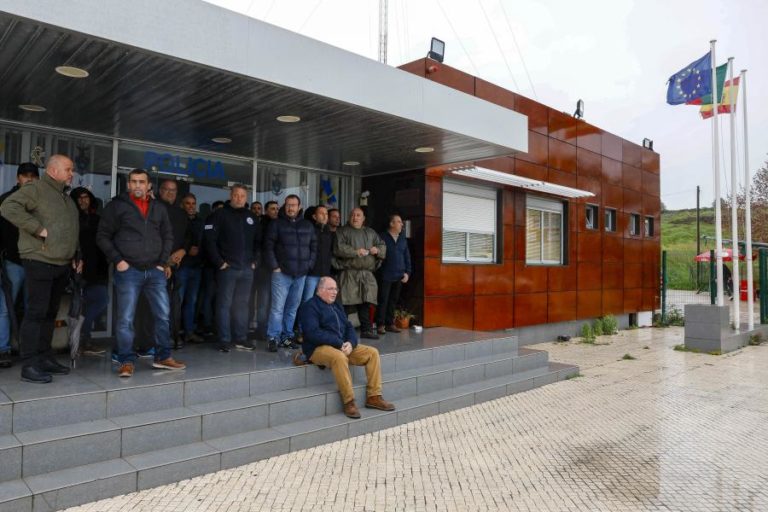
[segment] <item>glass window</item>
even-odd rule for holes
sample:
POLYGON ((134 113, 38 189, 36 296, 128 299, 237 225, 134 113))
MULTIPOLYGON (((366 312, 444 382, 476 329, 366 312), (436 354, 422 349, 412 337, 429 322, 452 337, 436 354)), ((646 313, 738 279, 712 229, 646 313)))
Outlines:
POLYGON ((630 214, 630 235, 636 236, 640 236, 640 214, 630 214))
POLYGON ((445 181, 443 187, 443 202, 442 259, 446 262, 496 262, 497 204, 497 190, 489 188, 480 187, 445 181))
POLYGON ((309 206, 324 205, 330 208, 337 208, 341 210, 343 219, 349 206, 344 204, 351 184, 349 177, 295 169, 285 166, 259 163, 254 200, 264 203, 268 201, 277 201, 281 206, 288 195, 294 194, 300 197, 303 209, 309 206))
POLYGON ((605 231, 610 232, 615 232, 617 228, 616 227, 616 209, 610 209, 606 208, 605 213, 605 231))
POLYGON ((598 205, 586 204, 585 216, 586 214, 585 224, 587 229, 598 229, 598 205))
POLYGON ((645 235, 646 237, 650 237, 654 236, 654 221, 653 217, 645 217, 644 222, 644 229, 645 235))
POLYGON ((526 199, 526 263, 531 264, 553 264, 558 265, 563 263, 564 245, 563 228, 564 206, 562 202, 528 195, 526 199))

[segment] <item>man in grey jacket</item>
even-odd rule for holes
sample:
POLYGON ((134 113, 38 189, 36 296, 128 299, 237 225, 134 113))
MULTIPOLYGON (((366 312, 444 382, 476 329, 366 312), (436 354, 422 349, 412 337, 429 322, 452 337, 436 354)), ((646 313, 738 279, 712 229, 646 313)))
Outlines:
POLYGON ((28 299, 28 305, 19 331, 20 355, 22 363, 21 380, 35 383, 51 383, 53 374, 69 374, 69 368, 58 363, 53 356, 51 345, 56 315, 58 311, 61 297, 67 284, 71 265, 80 273, 83 264, 74 260, 79 241, 79 216, 77 207, 66 191, 74 172, 74 164, 67 156, 53 155, 48 160, 45 173, 41 180, 28 183, 6 199, 0 208, 3 216, 19 228, 19 252, 25 271, 25 288, 28 299))

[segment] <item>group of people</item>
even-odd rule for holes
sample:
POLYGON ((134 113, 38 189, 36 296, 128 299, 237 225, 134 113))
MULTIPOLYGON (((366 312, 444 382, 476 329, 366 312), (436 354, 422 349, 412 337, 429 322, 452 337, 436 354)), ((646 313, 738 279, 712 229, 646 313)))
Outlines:
POLYGON ((83 341, 86 350, 92 326, 108 306, 108 268, 112 264, 117 314, 113 355, 119 377, 132 377, 139 355, 151 355, 154 369, 182 370, 186 366, 172 356, 172 349, 204 340, 197 331, 198 315, 206 328, 214 323, 219 351, 226 353, 232 349, 255 350, 248 328, 256 328, 267 341, 267 351, 276 352, 279 347, 303 348, 294 359, 295 364, 313 363, 331 369, 338 384, 346 415, 360 418, 353 396, 348 364, 365 365, 368 378, 367 407, 390 410, 395 407, 382 398, 378 350, 360 343, 347 314, 357 312, 361 338, 375 339, 388 332, 398 332, 393 316, 402 285, 408 282, 413 269, 400 215, 389 215, 387 229, 380 234, 365 225, 364 210, 355 207, 343 227, 339 210, 320 205, 303 210, 299 196, 288 195, 282 206, 274 201, 248 204, 246 186, 233 184, 227 201, 214 203, 209 217, 200 219, 195 195, 190 193, 178 199, 178 183, 171 178, 160 182, 155 200, 148 172, 136 168, 127 175, 126 189, 96 214, 97 200, 87 188, 68 189, 75 169, 72 160, 60 154, 49 157, 42 179, 34 163, 19 165, 16 186, 0 198, 3 291, 0 295, 0 367, 10 367, 10 338, 16 300, 24 290, 24 314, 18 331, 22 381, 44 383, 71 370, 55 360, 51 345, 60 300, 74 272, 85 283, 83 341), (376 305, 375 328, 369 311, 376 305))

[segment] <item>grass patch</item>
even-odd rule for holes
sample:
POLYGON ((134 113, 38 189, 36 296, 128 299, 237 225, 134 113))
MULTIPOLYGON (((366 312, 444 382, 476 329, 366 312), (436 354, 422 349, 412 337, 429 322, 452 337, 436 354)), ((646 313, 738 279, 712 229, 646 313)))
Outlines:
POLYGON ((751 334, 749 341, 749 345, 752 346, 758 346, 762 344, 762 333, 756 333, 752 335, 751 334))
MULTIPOLYGON (((678 344, 673 347, 673 350, 677 351, 694 353, 698 354, 705 353, 697 349, 688 348, 683 344, 678 344)), ((712 351, 706 352, 706 354, 719 356, 723 354, 718 350, 714 350, 712 351)))
POLYGON ((584 376, 580 373, 576 373, 576 374, 569 375, 565 377, 565 380, 569 380, 582 377, 584 376))
POLYGON ((650 349, 650 347, 646 345, 646 346, 643 347, 643 349, 648 350, 650 349))
POLYGON ((623 357, 622 355, 622 360, 636 360, 636 357, 635 357, 628 353, 625 353, 623 357))

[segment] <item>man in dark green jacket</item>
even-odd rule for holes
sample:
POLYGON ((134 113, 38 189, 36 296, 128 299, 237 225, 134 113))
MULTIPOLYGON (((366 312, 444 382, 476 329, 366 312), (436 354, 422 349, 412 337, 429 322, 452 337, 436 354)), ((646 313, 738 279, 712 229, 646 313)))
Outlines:
POLYGON ((82 264, 73 260, 78 247, 79 237, 79 220, 77 207, 66 191, 74 172, 74 164, 67 156, 53 155, 48 160, 45 174, 40 180, 27 183, 3 202, 0 211, 5 218, 19 228, 18 250, 25 270, 25 287, 28 299, 28 305, 20 329, 20 356, 22 363, 21 380, 36 383, 49 383, 52 379, 51 374, 69 374, 69 368, 58 363, 53 356, 51 345, 56 315, 58 311, 61 297, 67 284, 71 265, 81 272, 82 264))

